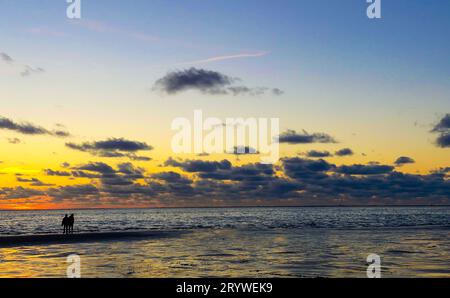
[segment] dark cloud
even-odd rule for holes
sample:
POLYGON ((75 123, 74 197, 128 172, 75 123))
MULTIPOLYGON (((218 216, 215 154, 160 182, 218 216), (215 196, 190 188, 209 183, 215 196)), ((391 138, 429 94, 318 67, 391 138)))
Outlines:
POLYGON ((303 133, 298 133, 294 130, 288 130, 280 135, 279 138, 279 143, 298 144, 323 143, 336 143, 335 139, 329 135, 324 133, 316 133, 310 134, 305 131, 301 132, 303 133))
POLYGON ((450 114, 446 114, 440 121, 438 124, 436 124, 432 130, 432 132, 439 132, 444 133, 449 131, 450 129, 450 114))
POLYGON ((20 186, 18 187, 12 188, 8 187, 0 188, 0 199, 6 200, 11 199, 19 199, 35 197, 44 195, 45 193, 42 191, 30 188, 25 188, 20 186))
POLYGON ((113 174, 116 172, 115 171, 112 167, 105 163, 101 162, 92 162, 87 164, 79 166, 74 169, 78 170, 87 171, 99 173, 105 175, 113 174))
POLYGON ((122 138, 111 138, 104 141, 87 142, 80 144, 70 143, 66 143, 66 147, 76 150, 90 153, 96 156, 113 158, 116 157, 126 157, 132 160, 141 161, 147 161, 152 159, 148 157, 135 155, 137 151, 148 151, 153 150, 153 147, 143 142, 133 141, 122 138))
POLYGON ((193 181, 185 177, 178 173, 171 171, 169 172, 163 172, 155 174, 154 174, 151 176, 153 179, 162 180, 168 183, 173 183, 188 184, 192 184, 193 181))
POLYGON ((223 160, 219 162, 215 161, 211 161, 193 160, 180 161, 170 158, 163 164, 166 166, 178 167, 184 170, 184 171, 193 173, 196 172, 214 172, 220 169, 231 169, 231 163, 227 160, 223 160))
POLYGON ((0 128, 3 129, 11 130, 16 131, 23 134, 34 135, 39 135, 48 134, 49 132, 45 129, 41 127, 28 123, 17 123, 9 119, 4 117, 0 117, 0 128))
POLYGON ((450 132, 448 133, 443 133, 436 139, 436 143, 439 147, 443 148, 447 148, 450 147, 450 132))
POLYGON ((67 137, 71 135, 68 132, 58 131, 50 131, 42 127, 29 123, 17 123, 10 119, 0 116, 0 129, 4 129, 18 132, 19 133, 27 135, 49 135, 61 137, 67 137))
POLYGON ((66 138, 64 137, 69 137, 71 136, 69 132, 60 130, 57 130, 53 131, 53 134, 56 136, 66 138))
POLYGON ((394 163, 395 165, 400 166, 404 164, 410 164, 415 163, 415 160, 409 157, 404 156, 400 156, 402 157, 397 158, 394 163))
POLYGON ((450 114, 446 114, 440 121, 439 123, 435 125, 431 132, 436 133, 440 133, 440 134, 436 140, 436 144, 437 146, 442 148, 446 148, 450 147, 450 114))
POLYGON ((38 187, 45 186, 52 186, 52 184, 47 184, 36 178, 30 178, 30 179, 18 177, 16 179, 18 182, 29 183, 31 187, 32 186, 38 187))
POLYGON ((97 204, 101 201, 98 200, 101 194, 100 190, 94 185, 88 184, 82 185, 76 185, 64 186, 48 189, 47 194, 52 197, 53 197, 56 202, 68 201, 83 202, 81 201, 97 204))
POLYGON ((351 165, 349 166, 345 165, 338 167, 337 166, 336 172, 339 173, 349 175, 373 175, 386 174, 391 172, 395 169, 394 168, 393 166, 372 164, 367 165, 355 164, 356 165, 351 165))
POLYGON ((65 171, 57 171, 50 169, 45 169, 44 172, 47 176, 53 176, 68 177, 73 175, 69 172, 65 171))
POLYGON ((70 163, 66 162, 63 162, 61 165, 62 168, 69 168, 70 167, 70 163))
POLYGON ((341 149, 335 152, 335 155, 343 157, 341 156, 350 156, 354 154, 354 152, 349 148, 344 148, 342 149, 341 149))
MULTIPOLYGON (((153 90, 171 95, 190 90, 197 90, 205 94, 216 95, 223 95, 230 94, 235 96, 240 95, 251 95, 255 96, 264 94, 271 89, 265 87, 250 87, 239 85, 234 85, 235 83, 240 81, 240 79, 231 77, 216 71, 193 68, 184 70, 168 72, 168 74, 156 81, 153 87, 153 90)), ((272 89, 272 95, 282 95, 283 91, 277 88, 272 89)))
POLYGON ((328 151, 322 151, 313 150, 306 152, 306 154, 305 155, 310 158, 323 158, 332 156, 332 154, 328 151))
POLYGON ((316 160, 304 159, 296 157, 297 158, 286 158, 282 159, 282 165, 284 173, 289 177, 295 179, 311 179, 309 178, 318 179, 324 178, 327 176, 325 173, 334 169, 335 165, 331 164, 326 161, 322 159, 316 160))
POLYGON ((175 94, 182 91, 191 90, 199 90, 204 93, 214 94, 219 93, 224 87, 232 84, 236 80, 232 78, 215 71, 211 71, 202 69, 191 68, 186 70, 170 72, 165 76, 157 81, 154 86, 154 89, 170 94, 175 94))
MULTIPOLYGON (((236 166, 226 160, 220 161, 178 160, 170 159, 166 162, 168 166, 180 168, 184 173, 170 171, 157 173, 147 176, 144 170, 129 163, 123 163, 113 166, 99 162, 93 162, 72 168, 72 176, 93 179, 89 184, 54 187, 41 191, 19 187, 15 188, 0 188, 0 200, 41 196, 49 196, 54 203, 65 202, 91 204, 98 206, 115 204, 124 206, 139 204, 145 205, 156 200, 159 204, 166 205, 207 206, 218 202, 225 205, 248 204, 298 204, 353 204, 446 204, 450 203, 450 181, 446 178, 447 168, 442 168, 427 175, 417 175, 394 172, 393 167, 376 164, 338 166, 321 159, 317 160, 296 157, 282 159, 280 165, 247 164, 236 166)), ((36 180, 19 177, 25 183, 36 183, 36 180)), ((47 171, 56 175, 59 173, 47 171)))

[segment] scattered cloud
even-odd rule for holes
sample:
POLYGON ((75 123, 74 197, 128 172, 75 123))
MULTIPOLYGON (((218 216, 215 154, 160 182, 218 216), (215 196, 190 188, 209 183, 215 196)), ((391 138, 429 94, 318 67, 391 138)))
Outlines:
POLYGON ((52 184, 48 184, 44 183, 40 180, 36 178, 32 178, 28 179, 26 178, 18 177, 15 179, 19 182, 25 183, 29 183, 30 186, 39 187, 48 186, 52 186, 52 184))
POLYGON ((400 166, 406 164, 411 164, 415 163, 415 160, 409 157, 404 156, 400 156, 402 157, 397 158, 394 163, 396 166, 400 166))
POLYGON ((368 164, 370 165, 354 164, 356 165, 351 165, 349 166, 345 165, 338 167, 337 166, 336 172, 339 173, 349 175, 375 175, 386 174, 391 172, 395 169, 394 168, 393 166, 388 165, 368 164))
POLYGON ((354 152, 349 148, 345 148, 341 149, 335 152, 335 155, 343 157, 344 156, 350 156, 354 154, 354 152))
POLYGON ((432 132, 436 132, 443 133, 448 132, 450 129, 450 114, 446 114, 439 122, 440 123, 436 124, 432 130, 432 132))
POLYGON ((157 80, 153 86, 153 90, 165 94, 171 95, 190 90, 196 90, 202 93, 212 95, 249 95, 258 96, 267 93, 267 91, 272 90, 273 95, 280 95, 284 92, 276 88, 272 89, 265 87, 250 87, 234 84, 242 80, 238 78, 231 77, 216 71, 193 68, 184 70, 168 72, 164 77, 157 80))
POLYGON ((147 161, 152 159, 148 157, 136 155, 136 152, 143 151, 149 151, 153 150, 153 147, 144 142, 135 141, 129 140, 122 138, 111 138, 103 141, 86 142, 79 144, 69 142, 65 145, 71 149, 89 153, 96 156, 113 158, 120 157, 124 157, 128 158, 132 160, 141 161, 147 161))
POLYGON ((44 69, 40 67, 34 68, 28 65, 25 65, 24 68, 20 74, 22 77, 26 77, 31 75, 34 74, 40 74, 45 72, 45 70, 44 69))
POLYGON ((0 129, 10 130, 26 135, 49 135, 59 137, 66 137, 70 136, 70 133, 63 131, 51 131, 44 128, 27 122, 19 123, 12 120, 8 118, 0 116, 0 129))
POLYGON ((17 144, 21 143, 21 140, 18 138, 8 138, 8 142, 11 144, 17 144))
POLYGON ((312 150, 307 152, 306 151, 305 155, 310 158, 321 158, 330 157, 333 155, 328 151, 322 151, 312 150))
POLYGON ((280 135, 279 138, 279 142, 281 143, 296 144, 300 144, 323 143, 337 143, 337 141, 331 136, 327 134, 323 133, 316 133, 310 134, 305 131, 298 133, 294 130, 288 130, 280 135))
POLYGON ((442 148, 446 148, 450 147, 450 133, 442 133, 436 140, 436 144, 440 147, 442 148))
POLYGON ((450 114, 446 114, 440 121, 439 123, 435 125, 433 129, 430 131, 433 133, 438 133, 440 134, 436 140, 436 144, 438 147, 445 148, 449 148, 450 146, 450 114))
POLYGON ((183 161, 179 161, 172 158, 170 158, 163 164, 166 166, 177 167, 182 168, 185 172, 213 172, 219 169, 227 169, 231 168, 231 163, 227 160, 223 160, 219 162, 215 161, 190 160, 183 161))
POLYGON ((38 74, 43 73, 46 71, 41 67, 33 67, 29 65, 23 65, 19 64, 9 55, 3 52, 0 52, 0 61, 4 61, 3 62, 12 66, 18 67, 21 71, 19 72, 22 77, 26 77, 31 75, 32 74, 38 74))
POLYGON ((14 61, 8 54, 1 52, 0 53, 0 58, 3 62, 10 63, 10 64, 14 62, 14 61))
MULTIPOLYGON (((48 175, 71 177, 77 179, 82 178, 91 180, 90 184, 79 184, 68 186, 50 187, 44 191, 20 187, 12 188, 0 188, 0 199, 27 198, 38 196, 49 196, 54 203, 92 204, 96 206, 111 204, 126 206, 130 204, 146 205, 155 201, 164 205, 179 205, 187 202, 187 206, 206 206, 219 202, 224 205, 249 204, 301 204, 325 205, 330 204, 409 204, 423 203, 425 204, 449 204, 450 181, 446 178, 447 168, 442 168, 427 175, 406 174, 395 171, 393 167, 374 163, 339 166, 321 159, 311 159, 295 157, 291 158, 286 157, 281 160, 279 165, 248 164, 234 165, 228 160, 217 161, 183 160, 168 159, 164 166, 177 168, 183 172, 165 171, 157 173, 147 174, 144 169, 137 167, 130 163, 123 163, 113 166, 100 162, 92 162, 72 167, 67 171, 45 170, 48 175)), ((39 179, 17 177, 24 183, 44 185, 39 179)))

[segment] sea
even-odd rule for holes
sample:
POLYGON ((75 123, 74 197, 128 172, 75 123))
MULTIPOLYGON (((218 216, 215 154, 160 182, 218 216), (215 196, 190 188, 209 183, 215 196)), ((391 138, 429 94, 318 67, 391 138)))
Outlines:
POLYGON ((92 278, 100 277, 125 278, 172 277, 265 277, 337 278, 344 277, 367 278, 367 272, 373 258, 368 260, 368 256, 379 256, 381 277, 389 278, 406 277, 450 277, 450 207, 431 206, 427 207, 287 207, 118 209, 30 211, 0 211, 0 277, 48 277, 65 278, 70 261, 69 256, 79 255, 81 277, 92 278), (75 215, 74 235, 80 237, 71 239, 72 235, 62 236, 61 221, 66 213, 75 215), (48 241, 52 235, 60 235, 56 240, 48 241), (17 239, 27 239, 27 243, 18 241, 17 239))

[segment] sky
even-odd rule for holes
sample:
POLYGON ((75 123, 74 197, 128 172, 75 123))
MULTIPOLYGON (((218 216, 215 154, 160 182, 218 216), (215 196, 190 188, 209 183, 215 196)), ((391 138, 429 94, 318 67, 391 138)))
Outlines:
POLYGON ((323 0, 250 0, 240 1, 210 0, 158 1, 81 0, 81 19, 69 19, 66 15, 67 2, 63 0, 0 0, 0 209, 46 209, 61 208, 271 205, 369 205, 448 204, 450 200, 449 163, 450 105, 450 2, 437 0, 427 1, 410 0, 382 1, 382 19, 369 19, 366 14, 367 4, 364 0, 327 1, 323 0), (280 160, 274 165, 260 165, 260 154, 176 154, 170 144, 176 132, 171 129, 171 122, 179 116, 193 120, 194 110, 201 110, 206 118, 279 118, 280 160))

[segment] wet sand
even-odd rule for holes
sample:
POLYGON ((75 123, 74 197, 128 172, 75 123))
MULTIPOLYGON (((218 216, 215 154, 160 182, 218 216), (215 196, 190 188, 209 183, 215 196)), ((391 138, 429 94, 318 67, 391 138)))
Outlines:
POLYGON ((56 244, 63 244, 93 242, 118 241, 129 241, 143 239, 150 239, 179 236, 183 231, 131 231, 129 232, 105 232, 101 233, 57 234, 26 235, 10 236, 0 236, 0 247, 31 246, 35 245, 56 244))

